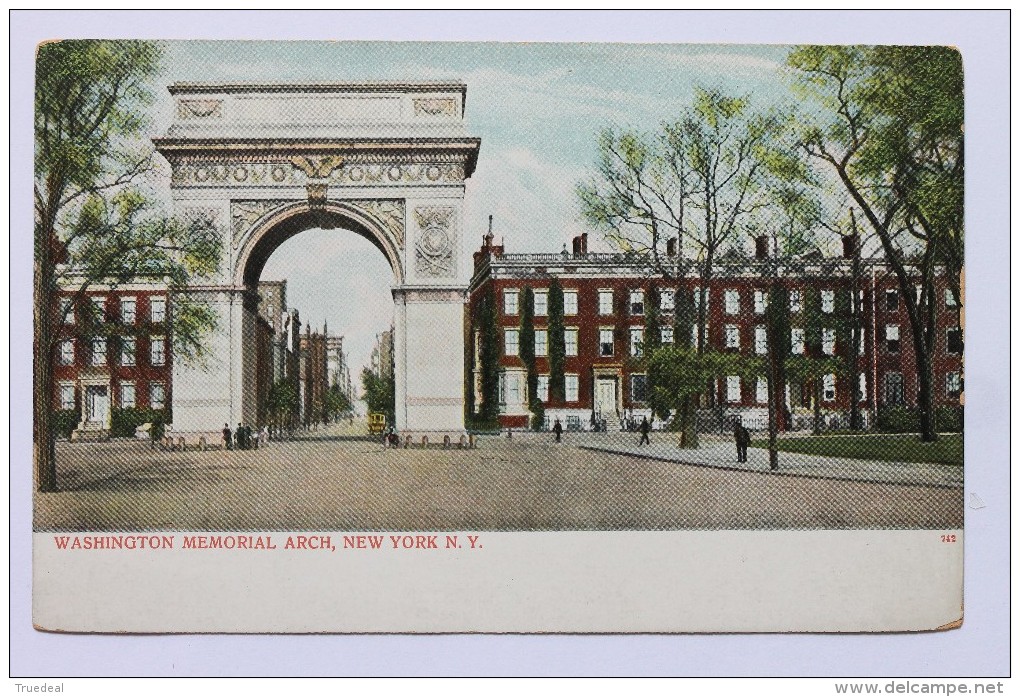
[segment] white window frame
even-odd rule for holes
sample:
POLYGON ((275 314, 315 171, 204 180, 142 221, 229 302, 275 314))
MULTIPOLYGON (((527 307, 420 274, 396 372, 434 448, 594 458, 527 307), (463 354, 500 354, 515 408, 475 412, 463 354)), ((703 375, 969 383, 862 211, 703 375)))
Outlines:
POLYGON ((133 325, 137 322, 137 300, 135 296, 125 296, 120 299, 120 317, 121 323, 128 326, 133 325), (125 315, 125 309, 127 306, 131 306, 130 319, 125 315))
POLYGON ((519 290, 513 289, 503 289, 503 314, 506 316, 517 316, 520 311, 520 305, 519 300, 520 294, 519 290))
POLYGON ((90 296, 90 301, 91 301, 98 320, 101 322, 105 321, 105 315, 107 303, 107 296, 90 296))
POLYGON ((962 388, 959 371, 950 371, 945 374, 945 389, 947 397, 958 397, 962 390, 962 388), (955 390, 950 388, 955 384, 955 390))
POLYGON ((768 353, 767 330, 766 325, 756 325, 755 330, 755 353, 758 355, 764 355, 768 353))
POLYGON ((504 328, 504 340, 503 344, 504 352, 504 356, 519 356, 520 344, 520 330, 515 328, 504 328))
POLYGON ((153 336, 150 340, 150 365, 154 367, 166 366, 166 342, 165 337, 159 336, 153 336), (160 347, 158 352, 156 346, 160 347))
POLYGON ((858 401, 861 402, 867 401, 867 380, 866 373, 860 371, 858 381, 858 401))
POLYGON ((578 291, 573 289, 568 290, 564 290, 563 297, 564 298, 563 307, 564 316, 576 316, 578 313, 578 291))
POLYGON ((535 355, 537 357, 546 357, 548 354, 548 330, 544 329, 535 329, 534 341, 535 355))
POLYGON ((673 312, 675 309, 675 296, 676 292, 675 289, 668 288, 659 290, 660 311, 665 312, 673 312))
POLYGON ((835 355, 836 335, 836 330, 833 328, 822 328, 822 346, 823 354, 831 356, 835 355))
POLYGON ((629 314, 632 316, 643 316, 645 313, 645 293, 643 289, 636 289, 629 292, 629 314))
POLYGON ((539 375, 537 378, 537 385, 536 390, 538 399, 543 403, 548 403, 549 399, 549 389, 550 375, 539 375))
POLYGON ((70 382, 65 382, 59 384, 59 392, 61 408, 63 410, 72 410, 75 408, 76 400, 76 392, 74 383, 70 382))
POLYGON ((614 314, 614 293, 612 289, 599 289, 598 294, 599 308, 597 313, 601 316, 610 316, 614 314))
POLYGON ((60 311, 62 318, 62 323, 72 325, 76 323, 75 312, 72 298, 61 298, 60 303, 60 311))
POLYGON ((149 409, 161 409, 165 408, 166 402, 166 390, 165 383, 161 382, 153 382, 149 384, 149 409), (157 407, 157 401, 155 398, 157 389, 160 393, 160 399, 157 407))
POLYGON ((75 339, 66 339, 61 341, 60 348, 60 364, 64 366, 74 365, 75 361, 75 339))
POLYGON ((91 340, 91 350, 90 365, 95 367, 106 366, 108 361, 107 354, 108 345, 106 338, 96 337, 91 340))
POLYGON ((565 396, 565 402, 574 403, 579 401, 579 375, 575 374, 564 374, 565 396))
POLYGON ((945 288, 944 291, 945 308, 953 308, 957 307, 955 296, 950 288, 945 288))
POLYGON ((537 317, 544 317, 548 316, 548 300, 549 294, 547 290, 536 290, 534 293, 534 315, 537 317))
POLYGON ((726 401, 729 403, 741 403, 741 380, 739 376, 726 376, 726 401))
POLYGON ((791 327, 791 355, 803 355, 805 351, 805 333, 803 328, 797 327, 791 327))
POLYGON ((128 408, 136 408, 137 404, 137 394, 136 387, 134 382, 121 382, 118 391, 118 402, 119 408, 125 409, 128 408), (131 396, 130 404, 126 403, 125 396, 125 391, 129 389, 130 390, 131 396))
POLYGON ((822 382, 823 400, 828 402, 835 401, 836 397, 836 375, 831 373, 823 376, 822 382))
POLYGON ((830 289, 823 289, 820 291, 821 299, 821 309, 823 313, 832 314, 835 310, 835 291, 830 289))
POLYGON ((165 296, 150 296, 150 319, 153 324, 163 323, 166 319, 167 303, 165 296), (162 307, 161 313, 157 313, 157 307, 162 307))
POLYGON ((132 367, 136 365, 136 359, 137 343, 135 338, 131 337, 124 337, 121 339, 120 366, 132 367))
POLYGON ((768 404, 768 383, 767 378, 759 377, 756 382, 756 402, 762 404, 768 404))
POLYGON ((754 314, 764 314, 767 308, 768 302, 768 295, 766 291, 760 290, 754 290, 754 314))
POLYGON ((899 291, 896 289, 886 289, 884 292, 883 305, 884 311, 889 312, 899 311, 899 291), (890 307, 890 298, 894 298, 894 302, 892 307, 890 307))
POLYGON ((639 327, 632 327, 629 329, 630 347, 630 355, 633 357, 639 357, 643 356, 644 329, 639 327))
POLYGON ((647 375, 643 373, 630 374, 630 401, 633 403, 644 403, 648 401, 647 386, 647 375), (644 395, 642 399, 637 399, 635 392, 635 383, 637 382, 637 378, 641 378, 644 382, 644 386, 643 389, 644 395))
POLYGON ((800 289, 790 289, 789 294, 789 311, 793 313, 798 313, 802 311, 802 297, 800 289))
POLYGON ((899 353, 901 349, 900 342, 901 341, 900 328, 899 324, 885 324, 885 348, 888 353, 899 353), (894 341, 897 342, 895 350, 890 347, 890 342, 894 341))
POLYGON ((733 324, 728 324, 724 326, 724 331, 725 347, 739 349, 740 347, 740 330, 739 325, 733 324))
POLYGON ((738 289, 726 289, 724 292, 724 296, 725 314, 730 315, 738 315, 740 311, 740 294, 738 289))
POLYGON ((663 344, 674 344, 674 331, 673 327, 660 327, 660 342, 663 344))
POLYGON ((564 329, 564 334, 565 356, 577 356, 579 349, 579 330, 575 327, 569 327, 564 329))
POLYGON ((611 357, 615 355, 615 333, 612 327, 599 327, 599 357, 611 357), (607 331, 610 341, 607 342, 604 340, 607 334, 607 331), (609 347, 609 352, 604 351, 607 344, 609 347))

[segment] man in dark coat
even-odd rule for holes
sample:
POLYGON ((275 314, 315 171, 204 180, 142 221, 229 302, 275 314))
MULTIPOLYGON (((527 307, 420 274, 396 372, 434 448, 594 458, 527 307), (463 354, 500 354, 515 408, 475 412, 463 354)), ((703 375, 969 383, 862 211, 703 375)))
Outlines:
POLYGON ((553 428, 553 431, 555 435, 555 442, 561 442, 561 437, 563 429, 562 425, 558 417, 555 421, 553 428))
POLYGON ((734 423, 734 434, 737 450, 738 462, 747 462, 747 450, 750 440, 750 432, 739 422, 734 423))
POLYGON ((639 442, 639 446, 645 444, 651 445, 650 444, 649 434, 651 427, 647 417, 644 416, 639 428, 641 434, 641 438, 639 442))
POLYGON ((229 424, 225 424, 222 432, 223 436, 223 440, 225 445, 225 450, 232 450, 232 433, 229 424))

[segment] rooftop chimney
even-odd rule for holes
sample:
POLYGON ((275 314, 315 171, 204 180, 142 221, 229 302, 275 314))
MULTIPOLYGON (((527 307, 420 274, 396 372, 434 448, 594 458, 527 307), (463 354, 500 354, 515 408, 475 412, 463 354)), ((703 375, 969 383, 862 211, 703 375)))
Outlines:
POLYGON ((494 237, 492 232, 493 222, 493 217, 490 213, 488 220, 488 230, 487 234, 483 237, 484 241, 484 245, 487 247, 491 247, 493 242, 494 237))
POLYGON ((581 254, 585 255, 588 253, 587 244, 588 236, 587 232, 581 234, 581 254))
POLYGON ((766 235, 760 235, 755 238, 755 255, 757 260, 764 260, 768 258, 768 239, 766 235))
POLYGON ((572 238, 572 252, 575 256, 581 254, 581 239, 578 235, 572 238))

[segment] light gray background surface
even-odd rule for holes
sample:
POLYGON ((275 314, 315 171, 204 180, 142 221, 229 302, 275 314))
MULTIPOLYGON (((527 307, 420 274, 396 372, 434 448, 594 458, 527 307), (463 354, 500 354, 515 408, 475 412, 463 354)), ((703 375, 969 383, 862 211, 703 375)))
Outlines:
POLYGON ((142 675, 485 675, 500 674, 635 675, 820 675, 987 676, 1008 674, 1009 572, 1009 413, 1007 292, 1008 260, 1009 15, 1005 12, 903 12, 889 13, 823 12, 542 13, 221 13, 13 12, 11 16, 11 244, 10 249, 11 421, 11 676, 142 675), (965 618, 962 630, 922 635, 502 636, 103 636, 46 634, 31 627, 31 395, 32 143, 32 75, 35 44, 48 38, 105 38, 316 39, 804 43, 912 43, 956 45, 964 53, 967 129, 967 499, 977 494, 985 507, 966 509, 965 618))

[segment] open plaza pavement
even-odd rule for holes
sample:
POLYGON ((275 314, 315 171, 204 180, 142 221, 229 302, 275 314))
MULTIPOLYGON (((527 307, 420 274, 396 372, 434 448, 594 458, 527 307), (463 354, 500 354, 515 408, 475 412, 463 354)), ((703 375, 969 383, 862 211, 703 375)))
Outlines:
POLYGON ((479 437, 476 449, 386 449, 379 440, 364 437, 364 425, 357 423, 309 432, 253 451, 168 451, 153 449, 147 441, 124 440, 101 443, 57 443, 59 493, 36 494, 35 529, 42 530, 251 530, 701 530, 724 529, 951 529, 963 526, 962 466, 901 463, 870 463, 781 452, 780 473, 767 472, 767 451, 751 448, 748 464, 738 466, 731 443, 708 436, 695 452, 676 449, 670 434, 653 434, 652 447, 638 448, 636 433, 566 433, 558 445, 551 434, 519 433, 479 437))

